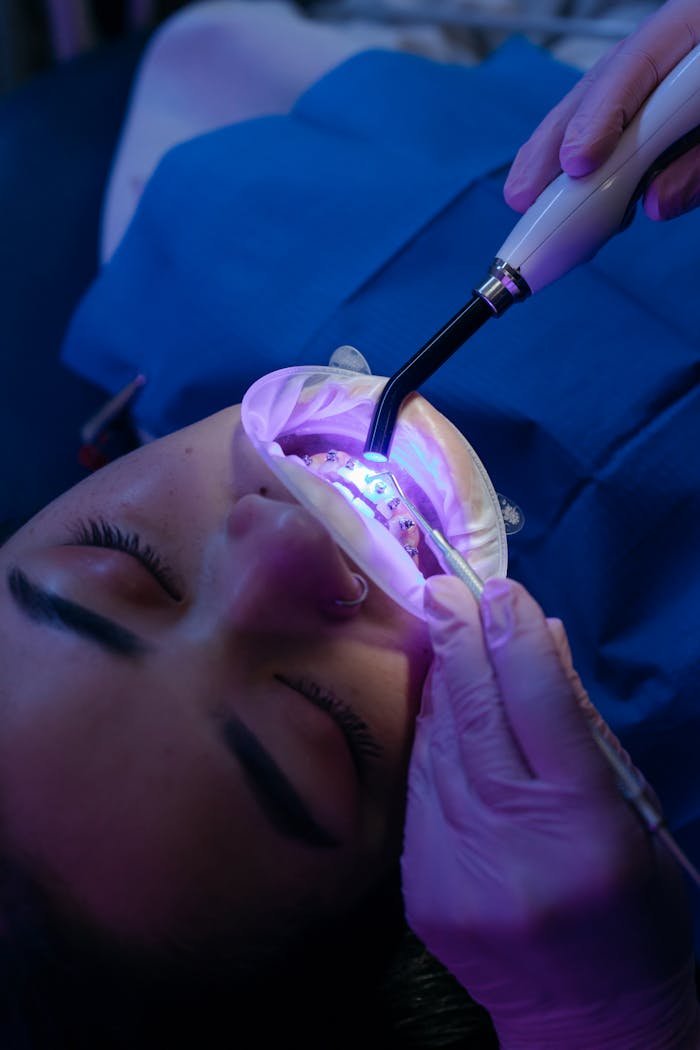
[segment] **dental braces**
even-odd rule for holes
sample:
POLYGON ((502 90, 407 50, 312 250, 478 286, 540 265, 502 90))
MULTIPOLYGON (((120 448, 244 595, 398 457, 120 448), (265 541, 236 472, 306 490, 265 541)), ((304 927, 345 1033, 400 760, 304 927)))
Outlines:
POLYGON ((419 564, 421 532, 402 500, 393 489, 388 479, 377 477, 371 468, 349 455, 337 449, 330 449, 311 455, 305 454, 301 457, 306 467, 327 480, 362 514, 378 519, 397 540, 414 563, 419 564))

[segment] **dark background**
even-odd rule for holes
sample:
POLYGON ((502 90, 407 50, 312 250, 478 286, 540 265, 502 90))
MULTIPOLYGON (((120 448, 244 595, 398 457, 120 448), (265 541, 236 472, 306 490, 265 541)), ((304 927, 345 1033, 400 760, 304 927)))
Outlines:
MULTIPOLYGON (((81 425, 105 403, 106 394, 59 365, 59 351, 70 316, 97 272, 99 223, 103 191, 129 96, 131 82, 145 44, 158 23, 186 4, 175 0, 153 0, 147 18, 134 18, 135 4, 110 0, 84 0, 90 33, 72 55, 60 54, 51 20, 51 0, 0 0, 0 542, 43 505, 88 474, 79 461, 81 425)), ((70 9, 74 0, 58 0, 70 9)))

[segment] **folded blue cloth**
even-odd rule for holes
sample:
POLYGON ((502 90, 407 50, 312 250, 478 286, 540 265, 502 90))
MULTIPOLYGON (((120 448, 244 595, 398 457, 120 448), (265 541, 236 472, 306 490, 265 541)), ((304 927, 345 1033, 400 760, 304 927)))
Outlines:
MULTIPOLYGON (((299 363, 325 363, 337 344, 352 343, 364 352, 376 373, 390 374, 469 297, 515 220, 500 195, 507 164, 539 119, 571 85, 577 75, 523 41, 513 41, 478 68, 445 66, 412 56, 370 51, 351 59, 308 90, 288 116, 261 119, 203 136, 170 152, 153 177, 125 241, 82 302, 63 350, 66 363, 113 392, 141 370, 150 380, 136 411, 142 425, 160 435, 240 399, 247 385, 266 371, 299 363)), ((568 628, 576 663, 596 703, 655 786, 684 847, 700 864, 700 633, 697 627, 700 581, 700 420, 698 303, 687 290, 700 244, 700 213, 661 227, 641 218, 600 252, 596 259, 488 325, 425 386, 424 392, 470 438, 497 486, 525 509, 526 527, 511 542, 511 570, 568 628)))

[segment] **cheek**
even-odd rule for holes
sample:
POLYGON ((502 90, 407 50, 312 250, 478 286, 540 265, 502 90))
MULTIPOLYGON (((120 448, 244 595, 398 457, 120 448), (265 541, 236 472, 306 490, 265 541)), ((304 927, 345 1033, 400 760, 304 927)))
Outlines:
POLYGON ((174 704, 169 719, 154 723, 144 696, 133 697, 104 689, 76 674, 69 693, 38 681, 31 694, 15 704, 12 717, 6 720, 0 740, 0 800, 2 807, 3 848, 24 857, 39 873, 60 886, 70 900, 105 925, 128 933, 159 926, 173 909, 187 875, 187 860, 201 844, 213 785, 207 775, 202 746, 182 735, 187 726, 174 704))
POLYGON ((325 665, 319 669, 319 680, 337 683, 337 691, 367 724, 382 749, 381 759, 370 763, 376 787, 372 794, 372 805, 366 808, 365 815, 373 818, 374 835, 380 826, 377 817, 383 821, 383 828, 393 838, 391 823, 396 821, 396 807, 403 805, 406 789, 406 777, 416 718, 420 703, 422 686, 429 665, 430 653, 420 637, 413 645, 410 636, 404 636, 405 648, 387 644, 375 645, 365 642, 344 648, 334 656, 332 648, 324 654, 325 665))
POLYGON ((241 784, 227 755, 215 745, 209 726, 171 696, 167 698, 167 718, 149 714, 149 706, 140 698, 89 692, 89 700, 81 702, 78 682, 68 698, 37 690, 5 728, 0 743, 0 792, 4 850, 22 857, 69 902, 101 926, 127 937, 156 941, 177 928, 207 934, 227 927, 253 935, 265 926, 265 915, 313 898, 315 908, 332 911, 343 897, 346 872, 355 861, 346 854, 320 857, 289 845, 270 832, 241 784))

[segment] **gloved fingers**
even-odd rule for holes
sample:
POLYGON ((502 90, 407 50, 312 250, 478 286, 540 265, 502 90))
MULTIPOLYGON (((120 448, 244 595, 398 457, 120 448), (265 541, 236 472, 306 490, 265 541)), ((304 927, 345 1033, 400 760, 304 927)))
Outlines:
POLYGON ((697 41, 693 21, 698 22, 697 4, 689 0, 680 0, 675 4, 668 4, 642 23, 638 30, 608 53, 595 68, 595 75, 568 125, 562 142, 560 157, 563 170, 573 176, 585 175, 596 169, 610 156, 624 129, 636 114, 646 99, 676 64, 690 51, 697 41))
POLYGON ((563 669, 578 705, 589 725, 608 741, 629 768, 635 768, 631 758, 589 697, 578 673, 574 668, 572 656, 565 629, 561 620, 554 618, 547 618, 547 624, 563 669))
POLYGON ((566 128, 588 86, 590 73, 584 76, 574 87, 546 116, 519 150, 508 174, 503 190, 505 202, 518 212, 523 212, 530 206, 549 183, 561 173, 559 151, 566 128))
POLYGON ((658 82, 655 62, 647 54, 635 51, 624 54, 619 50, 613 62, 606 63, 572 116, 563 138, 559 155, 562 170, 575 177, 585 175, 599 167, 612 153, 624 130, 658 82))
POLYGON ((561 619, 553 617, 546 617, 547 626, 565 672, 568 674, 569 669, 573 669, 573 659, 565 628, 561 619))
POLYGON ((630 755, 593 703, 578 674, 573 665, 572 655, 562 620, 547 617, 547 624, 554 642, 564 670, 578 704, 590 727, 595 729, 611 746, 628 769, 633 770, 640 784, 644 785, 645 792, 655 806, 661 811, 661 803, 655 791, 635 764, 630 755))
POLYGON ((527 762, 535 776, 558 785, 580 788, 601 784, 601 780, 609 780, 611 775, 590 732, 587 720, 582 712, 541 609, 523 587, 513 581, 493 579, 487 582, 481 602, 481 612, 489 656, 499 684, 508 722, 527 762))
MULTIPOLYGON (((426 705, 425 698, 416 725, 409 769, 406 824, 404 830, 403 875, 405 899, 408 907, 413 899, 411 892, 416 871, 422 870, 426 850, 432 850, 428 855, 437 859, 444 848, 446 836, 451 833, 462 834, 473 825, 473 797, 467 784, 458 735, 453 720, 451 707, 442 694, 444 689, 435 660, 429 672, 424 689, 429 689, 431 694, 426 705)), ((430 904, 427 915, 441 914, 441 907, 430 904)), ((418 894, 417 899, 425 904, 425 884, 418 894)), ((445 872, 440 869, 440 877, 443 882, 445 872)), ((410 921, 411 928, 418 932, 418 928, 410 921)))
POLYGON ((651 184, 644 197, 644 209, 649 218, 657 221, 675 218, 684 213, 692 210, 700 205, 700 146, 695 146, 663 171, 651 184))
POLYGON ((671 0, 641 24, 638 30, 606 53, 543 120, 517 154, 504 186, 504 197, 511 207, 523 212, 562 170, 575 177, 591 173, 611 155, 623 130, 649 95, 665 76, 697 43, 700 36, 700 14, 696 0, 671 0))
POLYGON ((504 783, 531 779, 531 772, 513 735, 486 648, 476 602, 464 584, 454 577, 432 577, 426 585, 425 600, 435 657, 431 679, 434 699, 430 730, 433 778, 446 814, 450 820, 455 806, 464 808, 464 797, 454 791, 457 782, 466 783, 485 802, 492 802, 494 791, 502 796, 504 783), (440 709, 442 703, 449 710, 449 719, 440 709), (453 768, 456 760, 461 766, 460 774, 453 768))

